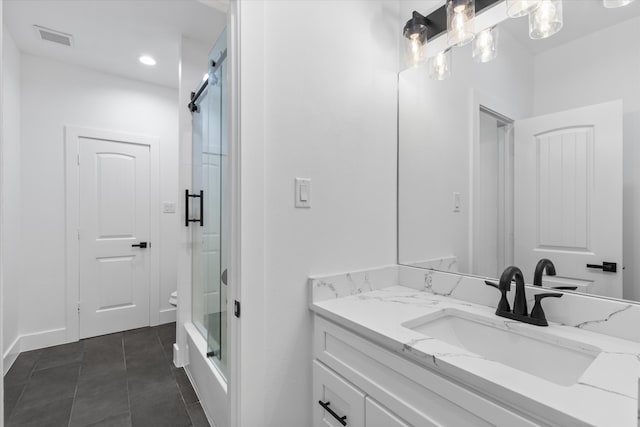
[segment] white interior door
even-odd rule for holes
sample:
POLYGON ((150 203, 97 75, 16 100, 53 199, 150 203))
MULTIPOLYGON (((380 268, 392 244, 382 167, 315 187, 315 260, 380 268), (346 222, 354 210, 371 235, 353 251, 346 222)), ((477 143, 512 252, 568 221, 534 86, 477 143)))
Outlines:
POLYGON ((517 121, 515 128, 515 264, 523 270, 528 282, 532 282, 534 268, 540 258, 550 258, 555 265, 557 274, 556 282, 586 286, 580 290, 618 298, 622 298, 622 101, 610 102, 517 121), (616 273, 587 267, 587 265, 602 265, 604 261, 618 264, 616 273))
POLYGON ((84 137, 79 140, 79 256, 80 308, 80 339, 149 325, 150 231, 150 147, 121 141, 94 139, 84 137), (140 244, 146 242, 147 248, 131 246, 140 244))

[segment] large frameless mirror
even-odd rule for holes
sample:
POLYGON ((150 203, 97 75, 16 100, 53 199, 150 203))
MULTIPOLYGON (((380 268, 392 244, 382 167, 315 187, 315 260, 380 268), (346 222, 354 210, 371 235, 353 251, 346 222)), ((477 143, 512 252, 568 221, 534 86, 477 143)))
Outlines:
MULTIPOLYGON (((563 29, 542 41, 530 38, 530 20, 525 17, 501 20, 495 28, 501 35, 487 63, 473 58, 478 43, 452 48, 448 74, 444 80, 435 79, 428 59, 420 66, 403 70, 399 76, 399 264, 494 278, 510 265, 521 267, 527 282, 532 284, 537 261, 547 258, 555 264, 555 275, 544 275, 540 284, 609 297, 640 301, 640 265, 637 252, 640 248, 640 178, 637 171, 640 157, 640 1, 617 9, 606 8, 600 0, 563 1, 563 29)), ((437 54, 428 47, 438 45, 438 38, 427 43, 426 57, 437 54)))

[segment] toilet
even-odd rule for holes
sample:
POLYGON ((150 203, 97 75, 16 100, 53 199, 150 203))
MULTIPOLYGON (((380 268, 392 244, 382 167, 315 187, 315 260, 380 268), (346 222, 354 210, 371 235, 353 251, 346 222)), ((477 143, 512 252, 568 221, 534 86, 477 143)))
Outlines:
POLYGON ((171 293, 169 300, 169 302, 172 306, 177 307, 178 301, 178 293, 179 292, 175 291, 171 293))

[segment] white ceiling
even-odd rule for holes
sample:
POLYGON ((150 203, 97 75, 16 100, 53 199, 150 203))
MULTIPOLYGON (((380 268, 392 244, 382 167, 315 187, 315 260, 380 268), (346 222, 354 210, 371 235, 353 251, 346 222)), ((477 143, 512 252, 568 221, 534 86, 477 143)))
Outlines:
POLYGON ((182 35, 212 46, 226 24, 226 15, 223 11, 228 2, 224 0, 4 0, 4 21, 21 51, 103 71, 126 77, 171 87, 178 87, 179 44, 182 35), (72 48, 40 40, 33 28, 34 24, 74 35, 74 43, 72 48), (148 67, 138 63, 138 57, 143 54, 152 55, 157 61, 156 67, 148 67))

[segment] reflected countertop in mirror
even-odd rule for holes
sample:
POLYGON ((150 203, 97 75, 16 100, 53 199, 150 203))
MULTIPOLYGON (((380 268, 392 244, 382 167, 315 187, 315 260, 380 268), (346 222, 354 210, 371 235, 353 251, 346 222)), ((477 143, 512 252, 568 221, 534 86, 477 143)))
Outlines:
POLYGON ((533 283, 536 263, 545 257, 554 263, 556 275, 542 275, 541 284, 548 287, 575 287, 577 291, 609 297, 640 301, 640 215, 640 178, 635 165, 640 164, 640 60, 640 2, 618 9, 605 9, 600 1, 564 1, 564 26, 560 32, 545 40, 529 40, 527 18, 505 19, 497 25, 499 33, 498 56, 487 64, 473 61, 471 45, 452 49, 451 76, 445 80, 431 80, 426 65, 405 70, 399 74, 399 149, 398 256, 400 264, 495 278, 509 265, 520 266, 528 283, 533 283))

